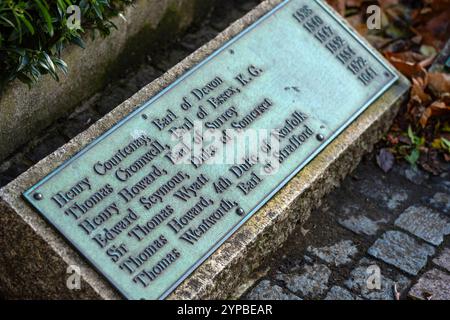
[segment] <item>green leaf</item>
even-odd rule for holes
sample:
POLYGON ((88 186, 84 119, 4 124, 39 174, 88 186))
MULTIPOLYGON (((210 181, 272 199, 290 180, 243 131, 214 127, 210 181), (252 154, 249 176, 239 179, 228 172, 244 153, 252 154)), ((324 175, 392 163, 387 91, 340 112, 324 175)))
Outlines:
POLYGON ((21 48, 9 48, 6 50, 17 54, 20 56, 24 56, 26 53, 25 49, 21 48))
POLYGON ((66 76, 68 73, 68 67, 66 63, 62 60, 58 58, 53 58, 55 64, 66 76))
POLYGON ((84 49, 85 49, 85 44, 83 40, 79 37, 76 37, 72 39, 71 42, 75 44, 84 49))
POLYGON ((29 63, 29 59, 27 55, 25 55, 20 57, 20 64, 17 71, 20 71, 24 69, 29 63))
POLYGON ((56 72, 56 69, 54 64, 52 60, 49 55, 45 52, 43 52, 43 53, 46 63, 49 67, 52 72, 56 72))
MULTIPOLYGON (((119 14, 119 8, 133 1, 129 0, 0 0, 0 68, 0 85, 18 78, 22 81, 29 84, 36 82, 44 74, 49 74, 57 80, 59 72, 68 73, 67 64, 58 57, 65 46, 69 43, 73 43, 83 48, 85 47, 82 36, 85 32, 85 28, 99 32, 103 36, 108 35, 115 26, 109 17, 119 14), (80 29, 71 30, 67 28, 67 6, 78 5, 83 16, 82 25, 80 29)), ((89 34, 95 35, 95 31, 89 34)))
POLYGON ((423 146, 425 143, 425 138, 423 137, 418 137, 413 131, 411 126, 409 126, 408 129, 408 136, 410 139, 412 144, 413 144, 417 147, 423 146))
POLYGON ((47 7, 43 4, 41 0, 34 0, 36 3, 41 13, 41 14, 45 21, 48 29, 48 31, 51 37, 54 35, 54 31, 52 21, 52 19, 48 10, 47 11, 47 7))
POLYGON ((33 36, 35 32, 35 30, 33 26, 29 20, 23 15, 18 15, 19 18, 24 24, 30 32, 33 36))
POLYGON ((411 143, 415 144, 415 141, 416 137, 413 131, 411 126, 409 126, 408 129, 408 137, 410 138, 411 142, 411 143))
POLYGON ((34 83, 35 83, 35 81, 33 77, 25 73, 19 73, 17 76, 18 79, 29 86, 34 83))
POLYGON ((446 149, 449 153, 450 151, 450 141, 444 138, 441 138, 441 143, 444 149, 446 149))
POLYGON ((3 16, 0 15, 0 20, 4 21, 4 23, 12 27, 13 28, 15 28, 14 22, 13 24, 7 17, 3 16))
POLYGON ((420 157, 420 151, 418 149, 414 149, 409 156, 406 156, 405 159, 406 160, 413 166, 416 166, 418 161, 420 157))
POLYGON ((99 9, 99 5, 94 3, 92 6, 94 10, 98 17, 98 18, 103 19, 103 15, 100 8, 99 9))

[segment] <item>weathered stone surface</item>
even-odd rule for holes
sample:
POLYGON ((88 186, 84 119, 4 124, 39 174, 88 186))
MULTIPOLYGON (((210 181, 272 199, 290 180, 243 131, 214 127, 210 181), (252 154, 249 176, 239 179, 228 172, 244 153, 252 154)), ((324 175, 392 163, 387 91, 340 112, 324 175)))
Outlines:
POLYGON ((427 204, 431 207, 449 216, 450 216, 450 194, 441 192, 437 192, 432 198, 428 199, 427 200, 427 204))
POLYGON ((442 216, 438 213, 426 207, 411 206, 403 212, 395 222, 395 225, 434 245, 440 245, 443 241, 443 237, 448 234, 450 234, 450 220, 442 216))
POLYGON ((450 180, 446 180, 448 181, 443 181, 440 185, 443 190, 447 193, 450 193, 450 180))
POLYGON ((382 207, 387 209, 391 211, 395 211, 397 209, 408 200, 408 195, 406 191, 395 186, 390 185, 382 182, 379 178, 373 180, 369 180, 369 179, 362 181, 359 187, 359 191, 365 196, 370 199, 375 200, 382 207))
POLYGON ((315 299, 326 292, 328 289, 327 285, 331 274, 331 270, 327 266, 320 264, 315 264, 311 266, 309 265, 304 265, 303 271, 300 275, 284 274, 280 274, 276 276, 277 280, 283 281, 288 289, 293 292, 306 299, 315 299))
POLYGON ((339 218, 338 221, 339 224, 353 232, 360 235, 365 235, 372 236, 376 234, 379 229, 379 224, 387 222, 385 221, 387 220, 375 221, 363 215, 358 215, 354 216, 351 216, 347 218, 339 218))
POLYGON ((349 279, 344 283, 348 288, 364 298, 372 300, 395 300, 395 284, 400 295, 409 285, 411 281, 402 275, 397 274, 394 279, 389 278, 384 275, 383 272, 376 263, 377 262, 367 259, 361 259, 359 266, 352 271, 349 279), (373 277, 376 269, 380 270, 379 288, 378 289, 373 277))
POLYGON ((361 298, 357 297, 347 290, 341 287, 337 286, 333 286, 330 290, 325 298, 325 300, 335 300, 333 301, 340 300, 362 300, 361 298))
POLYGON ((436 269, 432 269, 424 274, 419 280, 411 289, 408 294, 411 298, 423 300, 450 300, 450 275, 436 269))
POLYGON ((450 250, 449 248, 445 248, 441 253, 441 254, 434 259, 433 258, 433 263, 449 271, 450 273, 450 250))
POLYGON ((352 261, 352 257, 357 254, 358 250, 357 251, 357 246, 353 244, 352 240, 344 240, 331 246, 322 247, 320 248, 308 247, 307 251, 326 262, 326 263, 331 264, 335 266, 339 266, 348 263, 352 261))
MULTIPOLYGON (((20 176, 0 191, 0 249, 0 268, 7 268, 7 272, 0 272, 0 281, 6 297, 37 298, 81 298, 116 299, 120 297, 97 271, 90 267, 81 256, 23 200, 20 194, 41 179, 127 115, 211 54, 230 39, 270 10, 283 0, 270 0, 264 2, 254 10, 231 26, 217 37, 126 101, 62 147, 20 176), (67 290, 64 277, 68 264, 81 266, 82 291, 67 290)), ((410 83, 402 75, 398 82, 381 97, 297 175, 269 202, 254 215, 186 280, 176 290, 169 299, 212 299, 227 298, 244 279, 249 278, 260 265, 263 258, 279 249, 298 223, 304 223, 308 218, 312 209, 320 205, 320 199, 356 167, 363 154, 367 153, 388 129, 407 93, 410 83)))
POLYGON ((295 295, 291 293, 285 293, 283 289, 280 286, 272 284, 269 280, 263 280, 247 295, 247 299, 252 300, 302 300, 295 295))
POLYGON ((370 255, 396 267, 412 275, 417 275, 420 270, 426 265, 429 256, 433 255, 435 251, 433 247, 427 244, 421 244, 410 236, 404 233, 396 231, 388 231, 369 248, 368 252, 370 255))
MULTIPOLYGON (((336 218, 338 223, 345 228, 359 235, 374 236, 382 226, 390 222, 395 217, 389 211, 380 209, 376 204, 368 201, 356 193, 350 194, 345 190, 349 189, 352 190, 358 188, 353 186, 360 182, 349 179, 347 179, 337 193, 331 197, 330 201, 332 205, 331 212, 336 218)), ((365 174, 369 172, 374 175, 378 175, 378 168, 364 166, 364 172, 365 174)), ((359 175, 356 171, 355 175, 359 175)), ((357 171, 362 169, 358 168, 357 171)))
POLYGON ((398 173, 407 179, 411 182, 417 185, 422 185, 427 181, 430 179, 429 174, 420 169, 416 167, 413 167, 408 164, 401 164, 403 165, 394 166, 394 171, 398 173))

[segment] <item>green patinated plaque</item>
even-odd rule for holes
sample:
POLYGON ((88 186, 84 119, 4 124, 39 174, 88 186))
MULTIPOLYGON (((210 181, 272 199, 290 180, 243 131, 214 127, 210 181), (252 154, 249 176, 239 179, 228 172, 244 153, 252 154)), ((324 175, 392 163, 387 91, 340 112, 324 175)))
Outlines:
POLYGON ((85 256, 127 299, 154 299, 166 297, 285 184, 397 80, 398 76, 382 61, 320 1, 294 0, 284 2, 100 137, 24 194, 25 198, 85 256))

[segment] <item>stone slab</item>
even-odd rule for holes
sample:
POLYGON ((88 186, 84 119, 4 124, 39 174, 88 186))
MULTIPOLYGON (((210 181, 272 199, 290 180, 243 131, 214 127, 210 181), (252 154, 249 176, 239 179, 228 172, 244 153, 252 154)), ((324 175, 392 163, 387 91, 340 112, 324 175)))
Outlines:
MULTIPOLYGON (((343 185, 340 189, 340 192, 335 194, 332 198, 333 205, 330 211, 340 225, 356 234, 372 237, 376 236, 379 230, 393 219, 394 215, 388 211, 379 208, 379 202, 369 202, 357 193, 353 193, 349 195, 347 190, 353 187, 347 185, 345 181, 343 185)), ((353 173, 357 176, 358 176, 358 173, 353 173)))
POLYGON ((316 264, 312 265, 305 265, 302 270, 300 274, 285 274, 281 273, 276 276, 276 279, 285 283, 286 286, 290 291, 295 293, 301 297, 305 299, 317 299, 327 291, 328 287, 328 282, 331 275, 331 271, 326 265, 320 264, 316 264))
POLYGON ((424 184, 428 182, 430 178, 429 174, 424 171, 419 169, 420 168, 409 166, 411 165, 405 163, 405 164, 394 165, 393 171, 399 174, 404 177, 409 181, 419 186, 424 184))
POLYGON ((349 291, 341 287, 337 286, 333 286, 328 293, 324 300, 340 301, 340 300, 344 301, 358 300, 362 300, 362 299, 356 296, 349 291))
POLYGON ((372 300, 395 300, 395 285, 400 294, 404 292, 410 283, 409 279, 404 276, 397 273, 394 275, 386 275, 387 271, 392 274, 392 270, 383 270, 375 261, 363 258, 355 269, 351 273, 349 278, 345 282, 345 286, 365 299, 372 300), (379 272, 379 279, 374 278, 374 276, 378 276, 376 273, 377 269, 379 272))
POLYGON ((359 182, 357 190, 354 190, 362 193, 366 197, 375 201, 384 209, 393 212, 397 211, 409 198, 408 192, 405 190, 392 185, 386 185, 378 176, 375 180, 371 179, 365 179, 359 182))
POLYGON ((357 246, 350 240, 343 240, 331 246, 317 248, 309 246, 307 249, 308 252, 324 261, 328 264, 335 266, 339 266, 350 263, 352 259, 358 252, 357 246))
POLYGON ((411 298, 415 299, 424 300, 450 300, 450 274, 440 271, 436 269, 432 269, 424 274, 419 280, 411 289, 408 294, 411 298))
POLYGON ((402 213, 395 222, 395 225, 436 246, 440 245, 443 241, 446 235, 450 234, 450 220, 444 216, 442 216, 438 213, 426 207, 411 206, 402 213))
POLYGON ((446 269, 449 273, 450 271, 450 248, 444 248, 444 249, 434 260, 433 258, 433 263, 440 267, 446 269))
POLYGON ((438 211, 439 211, 445 214, 449 217, 450 217, 450 193, 439 192, 435 194, 431 198, 427 199, 426 200, 427 205, 438 211))
POLYGON ((349 216, 345 218, 338 218, 338 222, 340 225, 357 234, 362 235, 375 236, 379 229, 381 224, 386 222, 385 220, 379 221, 375 221, 366 216, 362 215, 355 215, 353 216, 349 216))
POLYGON ((247 295, 246 299, 251 300, 301 300, 299 297, 291 293, 287 292, 277 285, 273 284, 267 280, 263 280, 247 295))
POLYGON ((372 256, 398 268, 403 271, 412 275, 417 275, 421 269, 425 266, 428 260, 428 257, 434 255, 435 249, 430 245, 426 244, 422 244, 410 236, 402 232, 394 231, 387 231, 369 248, 368 253, 372 256))
MULTIPOLYGON (((0 284, 8 297, 60 299, 79 298, 117 299, 121 296, 106 282, 102 276, 89 266, 73 248, 33 210, 26 204, 20 195, 26 190, 128 114, 166 87, 276 5, 282 1, 271 0, 264 2, 247 15, 232 25, 220 35, 123 103, 88 129, 30 169, 0 191, 0 247, 2 251, 0 258, 0 284), (71 265, 79 265, 81 273, 81 290, 68 290, 66 285, 67 269, 71 265)), ((318 206, 322 197, 340 183, 343 178, 356 167, 363 155, 372 150, 373 146, 389 128, 409 89, 409 81, 402 76, 397 84, 380 98, 296 176, 281 191, 230 238, 183 283, 169 298, 174 299, 217 299, 231 296, 236 287, 251 275, 266 257, 281 246, 298 223, 305 223, 312 209, 318 206)))

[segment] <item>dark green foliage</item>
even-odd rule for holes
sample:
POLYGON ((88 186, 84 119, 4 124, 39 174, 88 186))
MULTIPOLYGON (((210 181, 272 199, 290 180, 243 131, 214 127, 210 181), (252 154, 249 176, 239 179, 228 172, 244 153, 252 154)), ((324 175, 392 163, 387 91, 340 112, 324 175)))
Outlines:
POLYGON ((58 71, 67 72, 67 64, 59 58, 62 50, 68 43, 73 43, 79 46, 84 47, 82 35, 89 29, 98 30, 102 36, 108 35, 114 26, 109 18, 117 14, 123 6, 132 2, 132 0, 0 0, 0 89, 7 83, 17 78, 27 84, 31 84, 37 81, 42 74, 49 74, 58 81, 58 71), (67 13, 67 8, 72 5, 77 5, 81 12, 81 27, 77 29, 69 28, 67 23, 73 12, 67 13))

